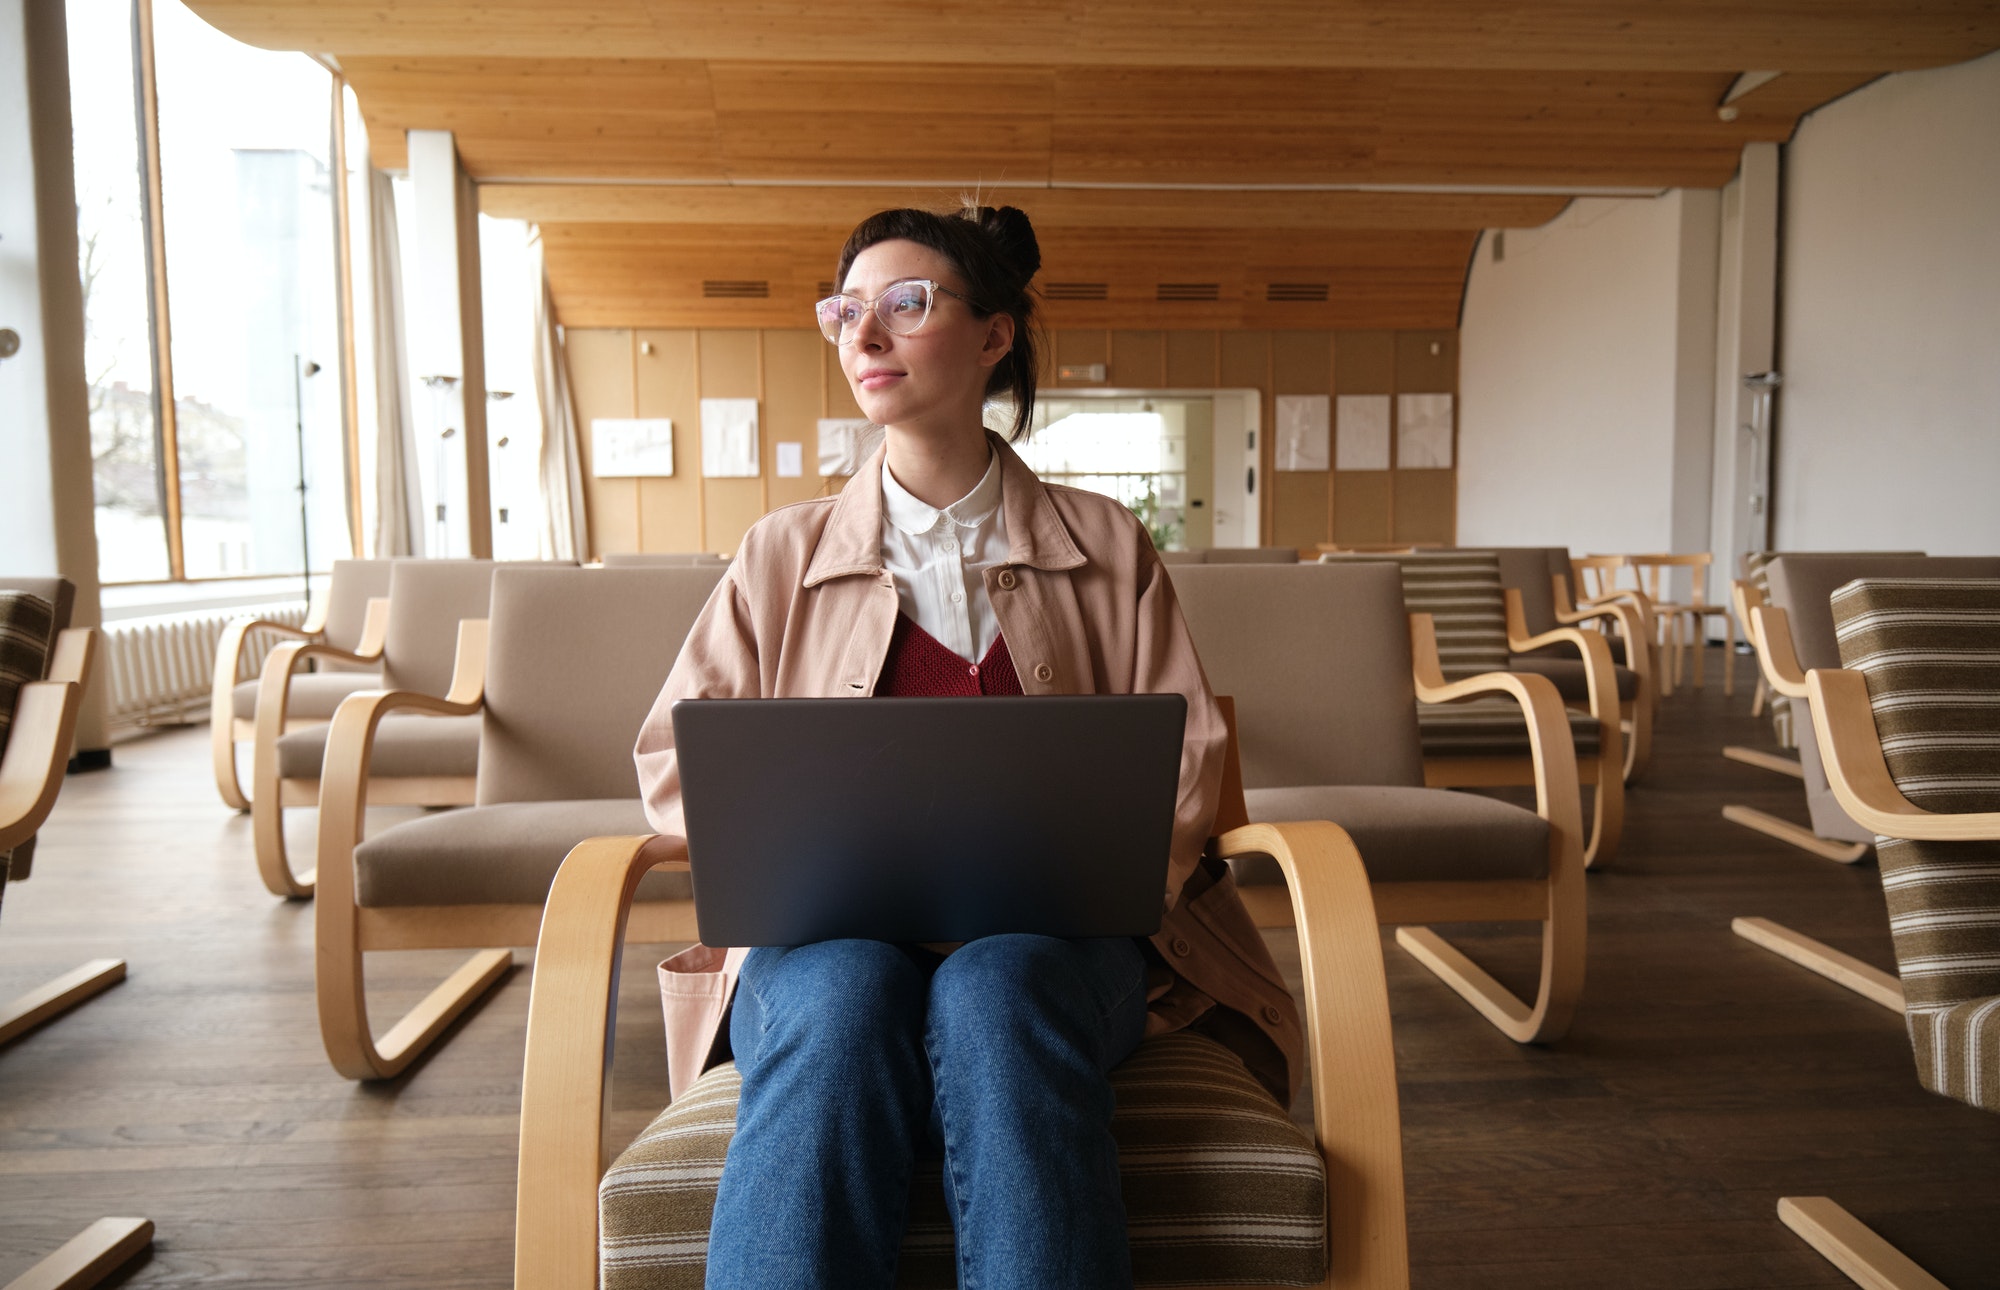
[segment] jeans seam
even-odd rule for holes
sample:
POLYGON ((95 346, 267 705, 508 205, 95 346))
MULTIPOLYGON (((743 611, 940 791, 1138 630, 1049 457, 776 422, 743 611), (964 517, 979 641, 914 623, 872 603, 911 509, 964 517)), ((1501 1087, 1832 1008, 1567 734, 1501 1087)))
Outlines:
POLYGON ((968 1265, 966 1246, 964 1239, 965 1190, 960 1184, 960 1175, 952 1150, 951 1112, 943 1087, 937 1050, 939 1041, 935 1027, 927 1024, 925 1030, 924 1053, 932 1073, 932 1098, 937 1109, 943 1141, 942 1156, 943 1171, 950 1176, 947 1191, 954 1231, 954 1257, 957 1268, 960 1290, 977 1290, 978 1281, 973 1269, 968 1265))

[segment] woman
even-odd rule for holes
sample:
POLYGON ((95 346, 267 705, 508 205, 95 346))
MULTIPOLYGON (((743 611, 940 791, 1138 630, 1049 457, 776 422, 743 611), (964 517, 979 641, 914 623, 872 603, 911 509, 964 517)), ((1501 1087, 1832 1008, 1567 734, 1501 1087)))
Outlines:
MULTIPOLYGON (((1131 1282, 1107 1073, 1147 1035, 1197 1025, 1236 1049, 1280 1098, 1294 1088, 1302 1035, 1290 998, 1222 867, 1201 857, 1217 803, 1225 732, 1161 565, 1139 521, 1109 497, 1042 484, 981 417, 989 398, 1012 395, 1014 441, 1030 427, 1037 381, 1031 282, 1041 258, 1028 218, 1015 208, 974 208, 949 216, 895 209, 863 221, 840 253, 837 294, 816 309, 862 411, 885 432, 883 446, 838 495, 779 509, 754 526, 696 625, 640 735, 636 752, 650 820, 662 833, 682 832, 670 709, 682 697, 1181 692, 1189 702, 1163 928, 1150 942, 995 936, 947 950, 850 940, 730 955, 741 969, 726 1030, 743 1086, 710 1234, 709 1287, 891 1285, 917 1152, 941 1148, 962 1286, 1109 1287, 1131 1282)), ((717 953, 698 946, 679 966, 712 967, 717 953)))

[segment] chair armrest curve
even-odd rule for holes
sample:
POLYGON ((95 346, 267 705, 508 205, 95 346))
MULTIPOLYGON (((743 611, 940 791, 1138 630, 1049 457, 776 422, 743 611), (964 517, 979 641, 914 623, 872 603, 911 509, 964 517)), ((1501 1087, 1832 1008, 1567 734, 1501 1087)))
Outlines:
POLYGON ((2000 841, 2000 812, 1937 813, 1912 804, 1895 784, 1884 759, 1864 675, 1847 669, 1812 669, 1806 679, 1817 740, 1830 785, 1841 807, 1858 823, 1882 837, 1931 841, 2000 841))

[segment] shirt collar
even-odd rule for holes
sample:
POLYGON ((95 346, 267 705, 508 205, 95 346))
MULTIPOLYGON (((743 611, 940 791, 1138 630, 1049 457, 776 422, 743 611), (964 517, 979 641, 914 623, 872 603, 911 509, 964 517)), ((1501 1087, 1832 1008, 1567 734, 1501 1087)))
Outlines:
POLYGON ((990 453, 988 471, 967 495, 943 508, 933 508, 910 493, 892 476, 885 457, 881 470, 885 516, 900 531, 912 535, 928 532, 935 527, 940 515, 959 527, 972 528, 984 523, 998 510, 1002 491, 1000 460, 997 453, 990 453))

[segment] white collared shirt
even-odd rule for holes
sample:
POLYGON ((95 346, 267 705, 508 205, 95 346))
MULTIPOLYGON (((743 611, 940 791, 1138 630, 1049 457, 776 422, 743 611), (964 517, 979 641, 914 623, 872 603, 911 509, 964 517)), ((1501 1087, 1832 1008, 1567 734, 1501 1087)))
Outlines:
POLYGON ((983 478, 966 496, 940 510, 916 498, 893 478, 885 458, 882 470, 884 501, 882 556, 896 586, 901 611, 926 632, 970 663, 981 662, 1000 632, 984 582, 985 570, 1007 562, 1009 548, 1002 511, 1000 461, 995 453, 983 478))

